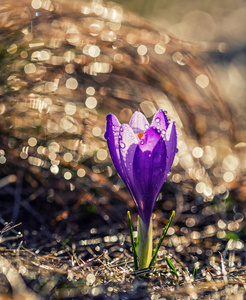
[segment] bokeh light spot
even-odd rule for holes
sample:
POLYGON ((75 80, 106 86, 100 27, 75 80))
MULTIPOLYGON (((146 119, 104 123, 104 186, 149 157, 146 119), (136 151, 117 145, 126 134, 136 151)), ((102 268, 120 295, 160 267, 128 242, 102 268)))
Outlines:
POLYGON ((202 75, 197 76, 196 80, 196 84, 200 86, 202 88, 206 88, 209 84, 209 79, 206 75, 200 74, 202 75))
POLYGON ((24 70, 26 74, 31 74, 36 72, 36 66, 32 63, 28 63, 30 64, 25 65, 24 70))
POLYGON ((11 54, 17 53, 16 52, 18 48, 16 44, 12 44, 7 48, 7 52, 11 54))
POLYGON ((40 9, 42 5, 42 2, 39 0, 34 0, 31 2, 31 6, 35 9, 40 9))
POLYGON ((28 139, 28 145, 32 147, 35 147, 37 144, 37 139, 33 137, 32 137, 28 139))
POLYGON ((235 178, 234 174, 231 172, 228 172, 224 173, 223 177, 224 181, 229 183, 230 182, 234 180, 235 178))
POLYGON ((80 168, 79 170, 78 168, 77 175, 80 177, 84 177, 86 175, 86 171, 82 168, 80 168))
POLYGON ((108 155, 108 152, 104 149, 100 149, 98 150, 96 155, 98 159, 102 161, 106 159, 108 155))
POLYGON ((195 147, 194 149, 193 147, 192 154, 195 158, 199 158, 203 156, 203 152, 202 148, 199 147, 195 147))
POLYGON ((69 89, 73 90, 77 89, 78 85, 78 83, 76 79, 74 78, 69 78, 66 82, 66 87, 69 89))
POLYGON ((90 108, 91 109, 95 108, 97 105, 97 101, 95 97, 88 97, 85 102, 86 107, 90 108))
POLYGON ((156 53, 160 55, 165 53, 166 49, 166 48, 163 44, 159 43, 155 45, 154 49, 156 53))
POLYGON ((100 54, 100 48, 98 46, 94 45, 90 47, 88 51, 88 54, 92 57, 94 58, 99 56, 100 54))
POLYGON ((73 115, 75 114, 77 109, 75 104, 71 102, 68 102, 65 106, 65 111, 67 115, 73 115))
POLYGON ((66 180, 70 180, 72 177, 72 176, 71 172, 67 171, 64 173, 64 177, 66 180))
POLYGON ((92 134, 97 137, 101 135, 102 131, 100 127, 94 127, 92 130, 92 134))
POLYGON ((95 88, 91 86, 86 89, 86 94, 92 96, 95 94, 95 88))
POLYGON ((68 152, 64 154, 63 159, 67 162, 71 162, 73 159, 73 155, 70 153, 68 152))
POLYGON ((147 47, 144 45, 140 45, 137 49, 138 54, 141 55, 145 55, 147 52, 147 47))

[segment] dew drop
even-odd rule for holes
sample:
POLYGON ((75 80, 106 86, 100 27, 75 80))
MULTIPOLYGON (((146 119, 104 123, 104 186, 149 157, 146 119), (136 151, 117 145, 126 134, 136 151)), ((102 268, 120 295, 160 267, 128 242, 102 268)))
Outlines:
POLYGON ((158 123, 160 122, 160 118, 158 117, 154 120, 158 123))
POLYGON ((158 162, 157 163, 161 161, 161 154, 155 154, 154 158, 154 162, 158 162))
POLYGON ((155 170, 154 170, 153 174, 156 176, 157 176, 163 171, 161 170, 163 169, 159 168, 155 170))
POLYGON ((175 150, 175 153, 179 153, 177 152, 179 151, 177 147, 175 150))
POLYGON ((126 146, 123 142, 120 142, 120 147, 124 149, 126 146))
POLYGON ((143 145, 144 143, 143 139, 142 141, 141 139, 140 144, 143 145))
POLYGON ((123 132, 123 127, 122 128, 121 126, 120 131, 123 132))

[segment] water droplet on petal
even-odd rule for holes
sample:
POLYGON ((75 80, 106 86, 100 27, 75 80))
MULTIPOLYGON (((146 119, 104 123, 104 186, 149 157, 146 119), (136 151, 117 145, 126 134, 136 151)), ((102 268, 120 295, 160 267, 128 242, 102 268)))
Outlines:
POLYGON ((177 147, 175 150, 175 153, 179 153, 177 152, 179 151, 177 147))
POLYGON ((143 139, 142 141, 141 139, 140 144, 143 145, 144 143, 143 139))
POLYGON ((158 117, 154 120, 158 123, 160 122, 160 118, 158 117))
POLYGON ((123 131, 123 127, 121 127, 120 129, 121 133, 123 131))
POLYGON ((122 142, 120 142, 120 148, 125 148, 127 146, 122 142))
POLYGON ((163 170, 160 168, 156 168, 158 169, 155 169, 153 173, 155 176, 159 176, 160 174, 163 170))
POLYGON ((161 161, 161 156, 162 158, 161 154, 155 154, 154 158, 154 162, 158 162, 157 163, 161 161))

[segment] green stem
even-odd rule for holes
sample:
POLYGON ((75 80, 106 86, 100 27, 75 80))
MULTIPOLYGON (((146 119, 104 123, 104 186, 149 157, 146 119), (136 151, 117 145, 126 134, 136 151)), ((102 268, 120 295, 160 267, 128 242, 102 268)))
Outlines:
POLYGON ((138 249, 139 267, 141 269, 148 268, 151 260, 153 249, 153 241, 152 222, 152 217, 148 226, 146 225, 140 217, 138 217, 138 249))

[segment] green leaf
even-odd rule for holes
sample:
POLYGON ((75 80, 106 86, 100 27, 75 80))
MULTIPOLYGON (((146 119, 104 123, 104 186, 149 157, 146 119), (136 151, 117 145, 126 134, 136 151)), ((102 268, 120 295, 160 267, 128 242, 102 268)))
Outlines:
POLYGON ((178 278, 179 278, 178 272, 177 271, 170 260, 166 255, 165 258, 165 259, 169 267, 174 275, 178 278))
POLYGON ((197 268, 195 266, 193 273, 193 277, 195 280, 197 273, 197 268))
POLYGON ((134 260, 134 269, 137 270, 138 270, 138 261, 137 254, 134 241, 133 233, 133 229, 132 225, 130 212, 129 211, 127 212, 128 222, 130 235, 132 248, 134 260))
POLYGON ((171 217, 170 217, 168 222, 164 229, 161 237, 155 250, 154 251, 153 256, 149 265, 149 268, 153 266, 156 260, 158 252, 161 246, 166 235, 168 230, 175 215, 175 211, 173 211, 171 217))
POLYGON ((184 273, 188 274, 189 276, 190 274, 190 273, 188 269, 182 265, 182 264, 178 259, 173 257, 173 258, 176 262, 177 263, 180 265, 184 273))
POLYGON ((139 243, 139 235, 137 231, 136 241, 136 245, 135 250, 136 248, 136 253, 138 253, 139 243))

